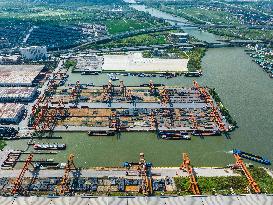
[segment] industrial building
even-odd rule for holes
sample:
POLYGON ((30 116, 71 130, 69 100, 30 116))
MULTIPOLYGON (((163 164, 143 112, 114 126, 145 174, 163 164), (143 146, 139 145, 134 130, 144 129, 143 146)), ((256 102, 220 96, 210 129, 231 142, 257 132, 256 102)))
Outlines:
POLYGON ((97 54, 80 54, 71 58, 77 61, 77 63, 76 68, 72 71, 75 72, 80 72, 83 74, 88 74, 98 72, 102 72, 102 68, 103 58, 100 56, 95 55, 97 54))
POLYGON ((3 55, 5 56, 0 56, 0 64, 6 65, 11 64, 17 64, 21 63, 21 56, 19 55, 3 55))
POLYGON ((43 70, 44 66, 42 65, 0 65, 0 86, 12 86, 16 87, 23 86, 33 86, 34 83, 41 71, 43 70))
POLYGON ((188 43, 189 34, 187 33, 171 33, 169 36, 170 41, 174 43, 188 43))
POLYGON ((181 73, 188 71, 187 65, 189 60, 190 59, 171 59, 149 58, 145 58, 143 57, 141 52, 134 52, 124 55, 104 55, 104 62, 102 68, 103 71, 108 72, 154 72, 159 73, 172 72, 181 73))
POLYGON ((0 87, 0 102, 30 102, 34 100, 38 92, 36 87, 0 87))
POLYGON ((18 124, 23 116, 25 111, 25 106, 21 104, 9 103, 0 103, 0 123, 14 124, 18 124))

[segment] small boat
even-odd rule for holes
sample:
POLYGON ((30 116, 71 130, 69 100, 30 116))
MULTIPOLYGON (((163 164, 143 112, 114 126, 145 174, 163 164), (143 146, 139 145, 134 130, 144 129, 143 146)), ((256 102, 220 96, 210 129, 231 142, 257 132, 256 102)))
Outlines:
POLYGON ((253 154, 242 151, 238 149, 233 149, 233 154, 236 154, 243 158, 247 159, 263 164, 267 165, 271 165, 271 164, 270 160, 269 160, 264 157, 263 157, 253 154))
POLYGON ((34 144, 33 147, 35 150, 62 150, 66 149, 66 144, 34 144))
POLYGON ((95 71, 84 71, 80 74, 85 75, 99 75, 99 73, 95 71))
POLYGON ((88 134, 90 136, 114 136, 115 134, 115 132, 113 131, 89 131, 88 134))
POLYGON ((111 73, 109 76, 110 80, 115 81, 119 80, 119 79, 115 74, 111 73))

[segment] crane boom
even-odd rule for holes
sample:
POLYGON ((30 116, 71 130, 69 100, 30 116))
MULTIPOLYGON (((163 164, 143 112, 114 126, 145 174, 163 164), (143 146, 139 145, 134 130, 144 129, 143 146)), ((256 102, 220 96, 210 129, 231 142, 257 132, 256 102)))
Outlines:
POLYGON ((256 193, 261 193, 261 191, 258 185, 255 180, 250 173, 247 168, 240 156, 238 154, 234 154, 234 156, 236 160, 236 165, 237 165, 241 168, 242 168, 243 171, 245 175, 246 176, 249 183, 249 184, 255 192, 256 193))
POLYGON ((21 186, 23 178, 25 174, 28 169, 28 167, 31 163, 33 158, 33 154, 30 154, 26 160, 22 169, 19 175, 16 179, 14 183, 14 186, 11 192, 13 195, 17 193, 19 190, 21 186))
POLYGON ((72 154, 70 154, 68 158, 67 164, 66 164, 65 168, 65 172, 63 177, 62 178, 61 182, 58 186, 58 192, 60 195, 64 195, 65 193, 65 192, 69 191, 68 183, 69 177, 69 175, 73 168, 76 169, 75 165, 73 159, 74 161, 74 155, 72 154))

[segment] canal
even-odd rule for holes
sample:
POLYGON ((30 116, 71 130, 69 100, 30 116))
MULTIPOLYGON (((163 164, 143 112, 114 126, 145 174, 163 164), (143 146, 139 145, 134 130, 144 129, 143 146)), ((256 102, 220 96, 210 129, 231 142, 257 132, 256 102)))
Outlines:
MULTIPOLYGON (((238 123, 239 128, 231 133, 231 139, 227 139, 223 136, 206 137, 204 140, 194 136, 191 141, 165 141, 157 139, 155 133, 124 133, 119 140, 114 137, 90 137, 85 133, 56 133, 56 135, 60 135, 64 138, 60 140, 51 140, 51 142, 67 143, 67 150, 51 156, 37 156, 37 158, 45 157, 48 158, 53 158, 58 161, 65 161, 68 154, 73 152, 76 156, 76 163, 81 166, 85 167, 98 166, 119 166, 122 162, 137 160, 139 152, 144 152, 148 160, 153 162, 154 166, 180 166, 182 152, 189 152, 192 162, 196 166, 222 166, 235 162, 230 152, 234 148, 236 148, 266 156, 272 160, 273 156, 272 146, 273 142, 272 134, 273 132, 272 120, 273 112, 272 104, 273 100, 273 91, 272 93, 273 82, 262 70, 258 65, 251 61, 251 58, 244 53, 244 48, 215 48, 207 51, 202 63, 204 71, 204 76, 196 79, 201 85, 205 85, 216 89, 222 99, 223 103, 229 110, 231 114, 238 123)), ((78 79, 82 83, 88 83, 93 82, 97 85, 105 84, 108 80, 107 75, 93 76, 82 76, 79 74, 74 74, 70 76, 68 83, 75 83, 78 79)), ((153 79, 155 83, 162 83, 169 85, 191 86, 193 78, 187 78, 183 76, 177 78, 167 79, 158 77, 153 79)), ((129 77, 119 76, 128 85, 136 85, 149 82, 150 78, 129 77)), ((15 142, 8 142, 8 146, 21 148, 26 145, 20 141, 15 142)), ((46 140, 40 140, 39 142, 49 142, 46 140)))

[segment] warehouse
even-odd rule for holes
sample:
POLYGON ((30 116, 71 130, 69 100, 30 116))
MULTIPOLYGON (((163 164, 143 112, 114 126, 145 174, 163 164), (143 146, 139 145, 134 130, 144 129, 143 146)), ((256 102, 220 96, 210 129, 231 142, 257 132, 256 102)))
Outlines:
POLYGON ((34 83, 36 79, 45 66, 41 65, 0 65, 0 86, 26 86, 33 86, 34 83))
POLYGON ((18 124, 22 118, 24 114, 25 110, 25 109, 24 105, 20 104, 10 103, 4 103, 6 104, 0 103, 0 123, 13 124, 18 124))
POLYGON ((182 73, 188 71, 187 65, 189 60, 190 59, 171 59, 149 58, 144 58, 140 52, 136 52, 134 53, 130 53, 127 55, 104 55, 104 63, 101 69, 105 72, 149 72, 162 73, 171 72, 182 73))
POLYGON ((0 102, 30 102, 34 100, 38 93, 37 88, 35 87, 0 87, 0 102))

